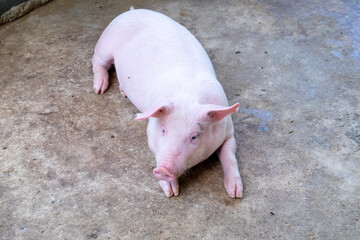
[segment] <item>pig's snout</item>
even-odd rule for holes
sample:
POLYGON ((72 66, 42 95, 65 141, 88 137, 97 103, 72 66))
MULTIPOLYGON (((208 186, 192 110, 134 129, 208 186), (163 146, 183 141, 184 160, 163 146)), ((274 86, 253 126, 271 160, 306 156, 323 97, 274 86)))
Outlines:
POLYGON ((153 171, 154 176, 158 179, 160 180, 164 180, 170 182, 176 181, 175 180, 176 178, 174 174, 173 174, 165 167, 160 166, 160 167, 155 168, 153 171))

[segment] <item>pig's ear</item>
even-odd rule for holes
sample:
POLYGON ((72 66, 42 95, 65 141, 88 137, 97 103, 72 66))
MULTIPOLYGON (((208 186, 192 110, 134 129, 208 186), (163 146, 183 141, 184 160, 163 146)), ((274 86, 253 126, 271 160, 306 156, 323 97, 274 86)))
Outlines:
POLYGON ((169 114, 171 112, 172 108, 172 107, 171 103, 167 102, 162 102, 158 104, 157 104, 154 106, 149 110, 142 113, 138 113, 136 118, 134 119, 139 120, 144 120, 149 118, 150 117, 160 118, 165 116, 169 114))
POLYGON ((219 121, 228 115, 232 113, 237 112, 237 108, 239 105, 239 103, 237 103, 229 107, 226 107, 218 105, 214 105, 210 104, 211 105, 206 105, 205 110, 202 115, 202 120, 205 121, 219 121))

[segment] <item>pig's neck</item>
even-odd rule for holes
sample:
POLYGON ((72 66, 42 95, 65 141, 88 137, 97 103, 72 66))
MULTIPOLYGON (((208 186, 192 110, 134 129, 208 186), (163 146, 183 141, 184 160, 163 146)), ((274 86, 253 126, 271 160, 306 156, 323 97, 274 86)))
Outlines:
POLYGON ((216 104, 225 106, 229 105, 227 99, 223 89, 219 82, 215 78, 211 76, 207 78, 197 79, 198 78, 175 80, 169 80, 162 86, 153 91, 150 98, 149 107, 156 103, 165 98, 176 101, 181 101, 192 102, 202 104, 216 104))

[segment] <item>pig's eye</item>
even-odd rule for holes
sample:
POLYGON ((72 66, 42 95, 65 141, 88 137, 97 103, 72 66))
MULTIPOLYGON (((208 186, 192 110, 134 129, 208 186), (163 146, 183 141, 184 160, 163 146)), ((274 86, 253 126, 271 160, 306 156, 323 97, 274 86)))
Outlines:
POLYGON ((162 129, 162 134, 164 137, 165 133, 165 129, 162 129))
POLYGON ((190 135, 191 137, 190 138, 190 142, 193 144, 197 144, 199 141, 199 134, 198 133, 194 133, 190 135))

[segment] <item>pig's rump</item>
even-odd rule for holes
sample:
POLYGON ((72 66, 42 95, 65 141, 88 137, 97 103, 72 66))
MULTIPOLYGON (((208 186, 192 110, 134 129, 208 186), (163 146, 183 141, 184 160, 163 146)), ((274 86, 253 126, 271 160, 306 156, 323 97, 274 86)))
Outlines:
POLYGON ((94 57, 103 65, 106 63, 110 64, 114 63, 121 88, 132 102, 140 111, 144 111, 148 109, 161 98, 171 96, 180 91, 196 91, 192 94, 198 95, 199 88, 204 87, 203 80, 211 85, 210 80, 217 87, 218 83, 211 63, 204 49, 194 36, 184 27, 166 16, 152 11, 139 9, 133 11, 129 11, 122 14, 113 20, 105 30, 100 39, 96 47, 94 57))

